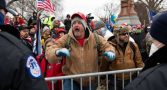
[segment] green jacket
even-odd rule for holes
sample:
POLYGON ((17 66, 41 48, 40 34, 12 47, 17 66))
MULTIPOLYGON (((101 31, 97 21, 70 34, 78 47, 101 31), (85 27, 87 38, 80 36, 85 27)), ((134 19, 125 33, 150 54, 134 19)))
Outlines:
POLYGON ((52 29, 53 27, 53 21, 51 21, 51 18, 54 16, 49 16, 51 17, 45 18, 43 23, 49 25, 49 28, 52 29))

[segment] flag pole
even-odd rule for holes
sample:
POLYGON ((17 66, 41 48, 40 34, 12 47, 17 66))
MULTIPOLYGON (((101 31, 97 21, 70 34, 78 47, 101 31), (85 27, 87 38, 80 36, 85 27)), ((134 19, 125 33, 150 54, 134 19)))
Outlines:
POLYGON ((40 21, 41 12, 39 11, 37 15, 37 54, 40 55, 42 54, 42 49, 41 36, 41 19, 40 21))
MULTIPOLYGON (((36 23, 37 25, 35 37, 34 36, 35 39, 33 43, 33 53, 36 55, 41 55, 42 53, 42 49, 41 36, 41 20, 40 19, 41 11, 38 11, 38 7, 36 6, 37 14, 37 19, 36 23)), ((39 0, 36 0, 36 4, 37 6, 38 1, 39 0)))

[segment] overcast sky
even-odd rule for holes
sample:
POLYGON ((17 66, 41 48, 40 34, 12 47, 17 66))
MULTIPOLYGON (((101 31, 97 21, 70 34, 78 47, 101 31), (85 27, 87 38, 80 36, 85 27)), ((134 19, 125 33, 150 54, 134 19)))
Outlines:
POLYGON ((64 0, 63 1, 62 0, 64 9, 63 13, 64 15, 69 14, 67 13, 71 14, 75 12, 79 12, 78 11, 88 14, 89 13, 94 13, 94 11, 98 8, 102 7, 105 3, 109 2, 113 2, 117 3, 120 1, 118 0, 64 0))

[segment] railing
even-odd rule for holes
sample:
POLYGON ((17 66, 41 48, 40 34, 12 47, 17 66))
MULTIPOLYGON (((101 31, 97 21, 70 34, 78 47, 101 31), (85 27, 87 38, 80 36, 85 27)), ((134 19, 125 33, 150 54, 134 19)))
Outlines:
MULTIPOLYGON (((120 70, 110 71, 104 72, 90 73, 83 74, 71 75, 66 76, 54 77, 45 78, 46 81, 51 81, 52 85, 52 90, 56 90, 54 88, 54 83, 58 80, 62 80, 62 90, 63 90, 63 80, 66 79, 71 79, 72 84, 73 83, 73 79, 76 78, 80 78, 80 82, 81 86, 80 84, 81 88, 80 86, 81 90, 82 90, 82 78, 87 77, 89 77, 89 84, 91 88, 91 77, 94 76, 99 77, 97 78, 98 80, 98 86, 96 87, 100 86, 100 76, 104 76, 105 74, 106 78, 106 87, 105 85, 106 89, 107 90, 108 90, 108 77, 109 75, 113 75, 114 77, 114 89, 116 90, 116 74, 122 74, 122 86, 124 89, 124 73, 129 73, 130 75, 129 79, 130 77, 130 83, 132 80, 132 72, 137 72, 138 75, 139 73, 139 71, 143 68, 135 68, 133 69, 128 69, 120 70)), ((71 87, 71 90, 73 90, 73 87, 71 87)))

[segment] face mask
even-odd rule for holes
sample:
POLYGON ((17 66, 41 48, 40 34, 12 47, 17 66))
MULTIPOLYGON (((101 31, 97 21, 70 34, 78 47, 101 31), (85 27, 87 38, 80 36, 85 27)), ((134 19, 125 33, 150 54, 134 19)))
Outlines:
POLYGON ((159 49, 153 42, 151 45, 149 56, 149 57, 159 49))
POLYGON ((0 11, 0 25, 4 25, 4 16, 0 11))

